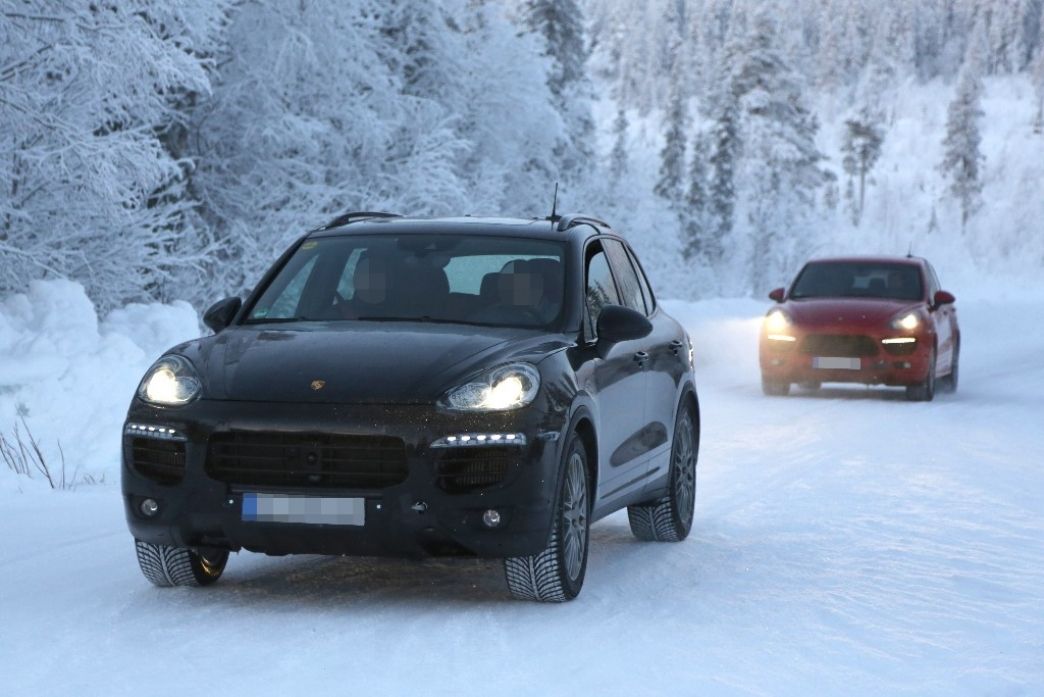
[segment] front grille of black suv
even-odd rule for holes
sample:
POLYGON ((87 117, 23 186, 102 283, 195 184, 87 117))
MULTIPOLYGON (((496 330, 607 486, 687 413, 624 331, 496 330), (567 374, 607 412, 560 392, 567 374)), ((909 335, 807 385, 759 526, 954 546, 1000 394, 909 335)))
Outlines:
POLYGON ((807 336, 803 341, 801 349, 803 353, 816 356, 835 357, 860 357, 877 355, 877 347, 872 337, 860 335, 846 335, 815 334, 807 336))
POLYGON ((213 434, 209 442, 206 466, 207 475, 219 481, 239 485, 379 489, 402 483, 408 476, 408 467, 404 442, 395 437, 234 431, 213 434))
POLYGON ((181 441, 168 441, 149 438, 131 438, 131 467, 139 474, 161 485, 171 485, 179 483, 184 478, 186 457, 185 443, 181 441))
POLYGON ((447 448, 436 456, 436 481, 439 488, 449 493, 466 493, 499 484, 504 481, 511 467, 518 459, 518 452, 517 448, 499 446, 486 447, 447 448))

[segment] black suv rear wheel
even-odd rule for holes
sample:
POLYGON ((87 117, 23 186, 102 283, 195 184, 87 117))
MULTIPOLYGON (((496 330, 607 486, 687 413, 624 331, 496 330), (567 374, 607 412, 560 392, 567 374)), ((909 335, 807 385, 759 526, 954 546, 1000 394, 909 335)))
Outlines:
POLYGON ((696 490, 696 470, 698 451, 698 440, 692 406, 687 404, 679 409, 672 448, 668 495, 654 502, 628 507, 628 516, 632 533, 639 539, 645 541, 665 541, 674 542, 684 540, 691 530, 694 513, 694 505, 696 490))

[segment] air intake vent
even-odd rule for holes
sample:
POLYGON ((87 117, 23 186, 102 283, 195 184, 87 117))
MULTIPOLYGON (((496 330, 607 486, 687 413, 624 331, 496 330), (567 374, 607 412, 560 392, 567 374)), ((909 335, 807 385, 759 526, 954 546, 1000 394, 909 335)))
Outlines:
POLYGON ((465 493, 497 485, 504 481, 511 467, 519 459, 517 450, 500 447, 472 447, 468 448, 449 448, 439 454, 436 460, 436 473, 438 487, 449 493, 465 493))
POLYGON ((326 434, 287 434, 275 432, 240 432, 214 433, 209 442, 206 469, 208 476, 219 481, 240 485, 378 489, 402 483, 407 478, 408 468, 404 442, 398 438, 378 436, 353 436, 326 434))
POLYGON ((131 467, 140 475, 162 485, 172 485, 181 482, 184 476, 186 458, 185 443, 178 441, 166 441, 149 438, 131 438, 131 467))

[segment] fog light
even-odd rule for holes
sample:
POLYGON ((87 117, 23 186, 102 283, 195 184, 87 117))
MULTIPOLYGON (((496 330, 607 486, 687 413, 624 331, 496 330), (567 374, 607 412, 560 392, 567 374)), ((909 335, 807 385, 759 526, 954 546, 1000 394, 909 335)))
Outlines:
POLYGON ((502 521, 501 515, 496 509, 488 509, 483 514, 482 519, 483 523, 486 527, 493 528, 498 527, 502 521))
POLYGON ((159 505, 157 501, 148 497, 142 501, 139 507, 142 514, 147 517, 153 517, 159 513, 159 505))

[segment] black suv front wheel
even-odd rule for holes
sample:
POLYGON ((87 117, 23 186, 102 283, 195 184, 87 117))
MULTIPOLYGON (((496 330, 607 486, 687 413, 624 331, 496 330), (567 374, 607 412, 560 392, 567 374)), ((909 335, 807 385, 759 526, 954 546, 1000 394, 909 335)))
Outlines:
POLYGON ((515 599, 551 602, 562 602, 571 600, 579 594, 585 577, 588 554, 591 504, 590 500, 588 470, 588 454, 580 437, 574 431, 565 449, 565 461, 559 479, 554 518, 548 543, 544 550, 535 555, 505 559, 504 563, 507 586, 515 599))
POLYGON ((153 584, 160 587, 185 586, 204 586, 216 582, 224 571, 229 555, 229 551, 219 550, 207 552, 198 552, 190 549, 149 543, 135 540, 138 563, 143 575, 153 584))

